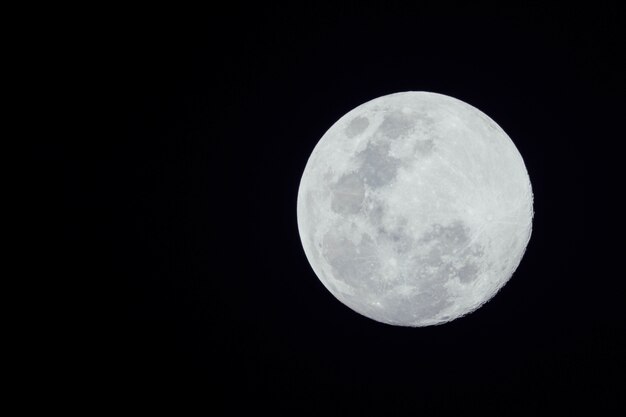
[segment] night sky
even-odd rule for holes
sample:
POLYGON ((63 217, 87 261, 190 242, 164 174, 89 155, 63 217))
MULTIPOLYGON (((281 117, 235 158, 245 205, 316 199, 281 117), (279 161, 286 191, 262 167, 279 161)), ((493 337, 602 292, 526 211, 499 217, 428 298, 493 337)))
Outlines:
POLYGON ((113 97, 107 118, 121 127, 105 143, 80 145, 90 153, 81 163, 98 174, 95 183, 72 182, 73 198, 85 190, 108 214, 94 220, 103 259, 97 268, 112 277, 107 286, 113 292, 104 366, 98 368, 106 404, 130 405, 133 409, 194 408, 198 415, 242 415, 286 411, 293 415, 455 415, 478 412, 504 416, 555 415, 591 407, 601 415, 624 405, 624 274, 611 266, 613 226, 599 224, 624 215, 611 197, 624 189, 610 182, 615 168, 604 155, 619 153, 616 143, 624 137, 611 126, 623 118, 623 12, 609 7, 553 9, 540 7, 484 10, 450 5, 437 10, 414 3, 412 8, 381 3, 378 7, 259 6, 181 14, 164 10, 115 16, 101 40, 110 59, 102 60, 107 88, 113 97), (472 314, 441 326, 412 329, 385 325, 359 315, 336 300, 314 275, 300 244, 296 220, 296 198, 300 178, 314 145, 334 122, 357 105, 381 95, 410 90, 439 92, 463 100, 489 115, 509 134, 523 157, 533 186, 535 216, 531 240, 517 272, 496 297, 472 314))

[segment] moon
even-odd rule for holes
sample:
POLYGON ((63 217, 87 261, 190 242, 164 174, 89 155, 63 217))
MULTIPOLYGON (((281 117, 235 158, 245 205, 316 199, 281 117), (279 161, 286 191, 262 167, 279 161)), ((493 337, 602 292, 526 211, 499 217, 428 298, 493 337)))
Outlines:
POLYGON ((417 327, 443 324, 474 311, 494 296, 511 277, 521 261, 531 236, 533 212, 533 197, 531 183, 522 157, 509 136, 489 117, 471 105, 449 96, 435 93, 409 91, 378 97, 351 110, 330 127, 312 151, 301 178, 297 200, 297 224, 304 252, 315 274, 332 295, 354 311, 376 321, 393 325, 417 327))

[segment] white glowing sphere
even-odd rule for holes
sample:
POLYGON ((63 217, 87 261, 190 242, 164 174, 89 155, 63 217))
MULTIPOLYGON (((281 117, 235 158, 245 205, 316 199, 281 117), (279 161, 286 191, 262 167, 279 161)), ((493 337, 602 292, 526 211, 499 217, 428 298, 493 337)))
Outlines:
POLYGON ((301 179, 297 204, 298 227, 305 253, 314 271, 326 288, 340 301, 360 314, 384 323, 407 326, 425 326, 443 323, 473 311, 491 298, 510 278, 520 263, 531 235, 533 211, 532 188, 522 157, 509 137, 494 121, 477 109, 453 97, 427 92, 403 92, 380 97, 360 105, 339 119, 323 136, 312 152, 301 179))

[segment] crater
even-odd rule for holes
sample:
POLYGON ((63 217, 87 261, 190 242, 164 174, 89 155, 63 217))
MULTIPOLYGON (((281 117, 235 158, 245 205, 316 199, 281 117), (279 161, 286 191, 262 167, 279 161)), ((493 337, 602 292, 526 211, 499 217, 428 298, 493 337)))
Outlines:
POLYGON ((369 120, 365 117, 361 116, 357 116, 349 123, 345 130, 345 133, 348 138, 352 138, 362 133, 369 125, 369 120))

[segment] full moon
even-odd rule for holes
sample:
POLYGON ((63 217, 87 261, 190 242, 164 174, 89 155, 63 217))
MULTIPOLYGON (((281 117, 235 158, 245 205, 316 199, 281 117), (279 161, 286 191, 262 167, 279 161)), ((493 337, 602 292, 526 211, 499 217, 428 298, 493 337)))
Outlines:
POLYGON ((334 297, 356 312, 377 321, 393 325, 417 327, 442 324, 474 311, 494 296, 510 278, 520 263, 531 235, 533 212, 533 198, 530 180, 522 157, 509 136, 489 117, 471 105, 449 96, 428 92, 402 92, 376 98, 353 109, 338 120, 321 138, 310 155, 300 182, 297 201, 297 223, 304 251, 313 271, 334 297))

